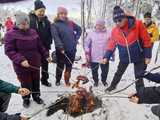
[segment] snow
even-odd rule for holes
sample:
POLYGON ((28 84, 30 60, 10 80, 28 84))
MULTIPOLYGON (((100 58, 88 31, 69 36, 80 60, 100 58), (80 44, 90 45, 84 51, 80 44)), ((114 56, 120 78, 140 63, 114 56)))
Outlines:
MULTIPOLYGON (((128 99, 120 98, 112 98, 104 97, 103 99, 102 97, 103 103, 103 107, 100 109, 98 109, 91 113, 86 114, 81 117, 73 118, 62 113, 64 112, 60 111, 59 111, 50 117, 46 117, 46 110, 45 110, 36 116, 31 119, 32 120, 67 120, 65 119, 74 120, 80 120, 78 119, 87 120, 137 120, 135 119, 142 120, 158 120, 158 118, 151 113, 150 109, 151 105, 139 105, 129 102, 128 99)), ((4 46, 0 46, 0 68, 1 74, 0 78, 3 80, 10 82, 16 85, 20 85, 13 70, 12 63, 4 53, 4 46)), ((66 88, 63 83, 60 87, 56 87, 54 84, 56 78, 52 75, 50 75, 49 81, 51 82, 53 86, 49 88, 42 86, 41 87, 42 94, 41 95, 42 99, 44 100, 46 105, 50 104, 56 100, 58 95, 72 91, 71 88, 66 88), (51 92, 46 92, 46 91, 50 91, 51 92)), ((31 104, 30 108, 27 109, 23 108, 22 104, 22 100, 20 96, 15 94, 12 94, 12 96, 9 107, 7 111, 8 113, 12 114, 22 112, 23 115, 25 115, 29 116, 36 112, 44 107, 43 105, 39 105, 32 101, 31 104)), ((133 65, 130 65, 127 70, 122 79, 117 89, 120 89, 126 86, 134 80, 133 69, 133 65)), ((118 58, 118 54, 116 51, 116 61, 110 63, 110 69, 108 77, 108 78, 109 83, 112 79, 116 69, 119 61, 118 58)), ((134 86, 131 86, 130 88, 123 92, 116 95, 124 96, 126 96, 130 93, 132 93, 135 91, 134 86)), ((73 70, 72 75, 72 83, 74 79, 75 80, 76 76, 85 72, 85 70, 77 71, 79 70, 73 70)), ((102 94, 104 89, 105 89, 101 83, 98 88, 94 88, 95 93, 98 92, 96 93, 102 94)), ((49 72, 55 74, 55 69, 56 65, 54 64, 50 64, 49 68, 49 72)), ((154 56, 153 58, 151 63, 148 67, 148 69, 150 69, 158 65, 158 62, 155 66, 154 62, 154 56)), ((153 57, 154 55, 155 57, 156 50, 159 43, 157 42, 153 49, 153 57)), ((148 81, 144 81, 146 85, 155 85, 155 83, 149 83, 148 81)), ((79 61, 75 66, 80 68, 80 63, 84 62, 83 61, 79 61)), ((79 50, 78 54, 82 54, 82 50, 80 46, 79 45, 79 50)), ((92 82, 92 78, 90 73, 89 73, 88 77, 92 82)), ((90 71, 91 70, 86 70, 86 71, 90 71)))

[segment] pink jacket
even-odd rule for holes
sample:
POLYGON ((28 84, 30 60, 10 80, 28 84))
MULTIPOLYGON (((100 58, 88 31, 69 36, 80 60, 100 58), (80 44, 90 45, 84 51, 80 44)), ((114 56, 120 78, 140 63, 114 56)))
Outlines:
POLYGON ((106 48, 107 43, 110 37, 110 33, 111 34, 109 30, 104 29, 103 31, 97 31, 95 30, 89 33, 88 34, 85 40, 84 44, 86 56, 89 57, 91 63, 92 62, 100 63, 104 56, 105 56, 106 48))

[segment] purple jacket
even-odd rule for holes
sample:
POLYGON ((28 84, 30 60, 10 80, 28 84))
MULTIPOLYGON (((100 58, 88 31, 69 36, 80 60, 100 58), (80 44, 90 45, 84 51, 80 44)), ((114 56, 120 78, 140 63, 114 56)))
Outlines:
POLYGON ((25 68, 21 66, 21 62, 25 60, 28 60, 29 64, 33 66, 40 67, 41 63, 41 57, 48 58, 49 56, 49 54, 42 45, 39 39, 39 37, 37 33, 32 29, 30 29, 27 31, 26 32, 22 31, 16 27, 13 28, 13 29, 7 32, 4 38, 5 44, 5 54, 11 59, 13 63, 14 69, 17 75, 21 75, 26 74, 24 73, 33 69, 29 68, 25 68))
POLYGON ((86 38, 85 41, 84 45, 85 47, 85 53, 88 54, 86 55, 90 57, 90 62, 95 62, 100 63, 104 56, 105 55, 106 47, 107 42, 110 37, 110 31, 109 31, 105 29, 102 31, 97 31, 95 30, 89 33, 86 38))

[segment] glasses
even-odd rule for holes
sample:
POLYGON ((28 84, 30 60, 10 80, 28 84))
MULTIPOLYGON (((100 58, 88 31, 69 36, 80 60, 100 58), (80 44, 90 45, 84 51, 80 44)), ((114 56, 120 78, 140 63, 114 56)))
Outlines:
POLYGON ((119 19, 115 19, 114 22, 117 23, 121 23, 123 19, 121 18, 119 19))

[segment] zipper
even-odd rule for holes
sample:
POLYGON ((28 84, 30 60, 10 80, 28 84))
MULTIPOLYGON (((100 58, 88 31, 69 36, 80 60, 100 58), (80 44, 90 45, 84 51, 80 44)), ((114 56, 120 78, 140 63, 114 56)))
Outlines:
POLYGON ((126 43, 128 56, 129 60, 129 63, 131 63, 131 57, 128 44, 127 38, 125 36, 123 32, 122 33, 126 43))

